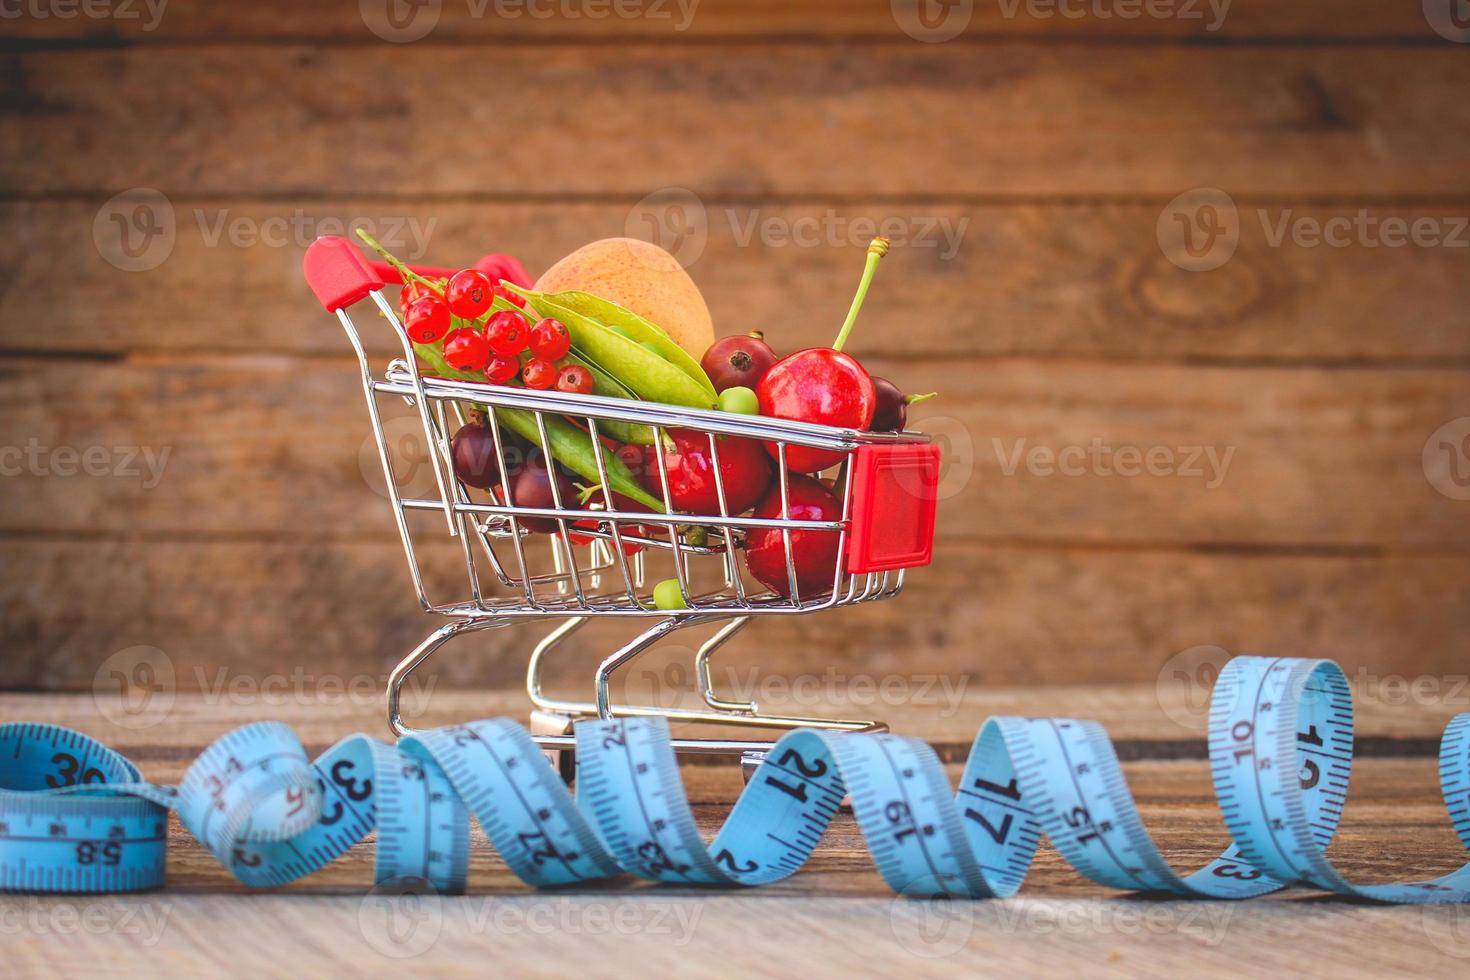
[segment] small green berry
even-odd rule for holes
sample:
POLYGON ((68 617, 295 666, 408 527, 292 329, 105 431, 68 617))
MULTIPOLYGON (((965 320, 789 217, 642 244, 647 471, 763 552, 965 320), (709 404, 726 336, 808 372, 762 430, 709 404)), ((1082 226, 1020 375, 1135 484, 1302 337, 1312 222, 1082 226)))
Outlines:
POLYGON ((653 593, 655 606, 659 609, 666 610, 684 609, 688 608, 676 579, 666 579, 659 582, 655 587, 653 593))
POLYGON ((739 414, 754 415, 759 414, 759 402, 756 394, 752 389, 742 386, 735 386, 726 389, 719 394, 719 407, 722 411, 739 414))

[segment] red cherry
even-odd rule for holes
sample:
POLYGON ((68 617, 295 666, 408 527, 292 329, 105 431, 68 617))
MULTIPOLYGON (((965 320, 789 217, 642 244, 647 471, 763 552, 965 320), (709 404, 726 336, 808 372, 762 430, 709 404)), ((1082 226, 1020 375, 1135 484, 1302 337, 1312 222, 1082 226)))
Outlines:
POLYGON ((523 315, 508 311, 499 311, 490 317, 485 328, 486 337, 490 347, 494 353, 503 357, 515 357, 528 347, 530 331, 528 322, 523 315))
MULTIPOLYGON (((790 538, 798 588, 803 601, 830 593, 837 566, 839 537, 837 531, 791 530, 790 538)), ((791 596, 783 534, 780 529, 759 528, 748 531, 746 538, 746 564, 751 576, 785 598, 791 596)), ((789 518, 795 520, 837 521, 841 519, 842 506, 838 498, 819 482, 809 477, 791 475, 788 486, 789 518)), ((783 516, 780 485, 772 487, 756 508, 754 517, 764 519, 779 519, 783 516)))
MULTIPOLYGON (((861 364, 849 355, 830 348, 812 348, 797 352, 779 361, 766 372, 757 389, 761 415, 864 431, 868 429, 876 409, 876 393, 873 381, 861 364)), ((841 452, 788 445, 786 455, 787 469, 800 473, 815 473, 834 465, 845 457, 841 452)), ((766 442, 766 448, 773 457, 778 457, 776 442, 766 442)))
POLYGON ((445 336, 443 347, 444 360, 459 371, 478 372, 485 370, 490 357, 490 350, 484 335, 477 329, 466 327, 453 330, 445 336))
POLYGON ((566 356, 571 346, 571 339, 567 327, 560 321, 553 318, 544 318, 537 323, 530 333, 530 349, 536 357, 549 361, 556 361, 566 356))
POLYGON ((594 387, 593 377, 587 368, 578 364, 572 364, 561 368, 557 375, 556 388, 560 392, 583 394, 591 394, 594 387))
POLYGON ((490 358, 484 370, 486 379, 493 384, 505 384, 517 376, 520 370, 520 362, 515 358, 495 355, 490 358))
MULTIPOLYGON (((466 485, 487 490, 499 484, 502 477, 493 434, 483 418, 471 421, 460 427, 451 441, 451 456, 456 477, 466 485)), ((507 430, 502 430, 502 446, 507 468, 513 477, 518 474, 528 452, 526 444, 507 430)))
POLYGON ((763 376, 777 360, 776 355, 757 332, 750 335, 725 337, 711 345, 701 359, 701 366, 712 382, 718 393, 730 388, 743 386, 754 390, 763 376))
MULTIPOLYGON (((560 496, 562 509, 573 510, 580 508, 575 490, 571 482, 554 463, 548 473, 544 454, 537 451, 533 457, 527 460, 516 477, 512 487, 513 506, 518 507, 550 509, 557 508, 551 485, 554 478, 560 496)), ((520 526, 538 533, 554 533, 560 530, 557 519, 542 517, 522 517, 516 515, 520 526)))
POLYGON ((907 405, 904 394, 896 385, 884 378, 872 376, 876 396, 875 411, 869 427, 872 432, 894 432, 903 430, 906 424, 907 405))
POLYGON ((492 282, 484 273, 473 269, 468 269, 459 272, 450 278, 446 291, 446 299, 452 314, 465 319, 476 319, 490 307, 494 295, 492 282))
POLYGON ((523 365, 521 371, 522 379, 526 386, 533 389, 544 390, 551 388, 556 382, 558 373, 556 367, 550 362, 536 358, 532 358, 523 365))
POLYGON ((416 300, 410 304, 405 314, 405 329, 413 343, 427 344, 436 341, 448 330, 450 322, 450 314, 447 304, 436 296, 431 295, 416 300))
MULTIPOLYGON (((721 514, 708 436, 702 432, 675 428, 666 431, 674 443, 673 448, 664 447, 663 454, 673 506, 676 510, 711 516, 721 514)), ((767 490, 772 478, 772 464, 756 441, 735 437, 719 437, 717 442, 720 464, 719 470, 730 516, 741 514, 755 504, 767 490)), ((663 497, 655 447, 645 447, 646 461, 642 468, 641 481, 655 497, 663 497)))

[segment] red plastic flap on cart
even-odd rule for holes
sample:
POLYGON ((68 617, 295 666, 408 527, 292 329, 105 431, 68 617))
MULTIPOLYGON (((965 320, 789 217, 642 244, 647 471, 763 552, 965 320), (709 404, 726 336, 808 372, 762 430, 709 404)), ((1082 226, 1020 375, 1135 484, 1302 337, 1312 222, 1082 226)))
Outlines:
POLYGON ((374 290, 382 288, 385 283, 370 266, 359 249, 348 240, 339 236, 322 236, 309 246, 303 260, 303 273, 314 293, 327 311, 333 312, 358 302, 374 290))
POLYGON ((928 565, 932 559, 941 453, 935 444, 862 446, 853 454, 850 478, 852 482, 852 510, 847 562, 850 574, 861 574, 928 565))

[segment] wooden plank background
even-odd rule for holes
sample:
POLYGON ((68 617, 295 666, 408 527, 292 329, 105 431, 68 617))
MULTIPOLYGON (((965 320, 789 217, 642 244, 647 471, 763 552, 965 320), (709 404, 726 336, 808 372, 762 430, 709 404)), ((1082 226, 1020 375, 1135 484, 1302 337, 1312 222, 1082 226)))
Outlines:
MULTIPOLYGON (((876 371, 943 396, 916 414, 952 447, 938 561, 894 603, 760 627, 735 655, 762 668, 944 674, 985 683, 1151 682, 1172 656, 1192 646, 1326 656, 1382 673, 1462 675, 1470 623, 1470 504, 1436 491, 1420 458, 1431 432, 1470 413, 1470 247, 1389 247, 1356 234, 1340 247, 1271 240, 1281 220, 1425 218, 1449 233, 1470 214, 1462 164, 1470 147, 1470 49, 1437 35, 1417 2, 1236 2, 1214 31, 1203 20, 1039 17, 984 3, 952 42, 924 44, 903 32, 904 2, 702 0, 686 25, 644 2, 639 16, 481 17, 447 0, 432 32, 416 43, 384 44, 350 4, 170 2, 154 28, 113 17, 8 19, 0 49, 0 446, 167 451, 161 474, 63 475, 58 466, 0 477, 0 686, 86 690, 108 655, 139 643, 165 650, 185 687, 218 671, 380 675, 432 625, 415 607, 384 502, 361 467, 367 425, 346 345, 299 278, 300 251, 313 234, 356 221, 399 230, 404 250, 447 264, 510 249, 537 271, 586 240, 642 229, 650 195, 678 188, 702 232, 689 260, 723 334, 761 327, 786 349, 825 341, 845 310, 865 241, 854 222, 892 218, 924 241, 894 251, 878 281, 857 345, 876 371), (1011 452, 1099 442, 1115 447, 1206 447, 1232 456, 1221 477, 1006 474, 1011 452), (1164 257, 1155 230, 1170 200, 1199 186, 1229 193, 1242 229, 1236 255, 1213 272, 1186 272, 1164 257), (166 259, 140 272, 109 263, 105 201, 139 186, 163 193, 175 238, 166 259), (815 246, 749 229, 817 229, 815 246)), ((511 685, 524 665, 526 632, 471 643, 437 669, 456 685, 511 685)), ((559 675, 578 678, 609 640, 605 633, 584 639, 559 675)), ((456 547, 443 545, 430 580, 453 586, 456 547)))

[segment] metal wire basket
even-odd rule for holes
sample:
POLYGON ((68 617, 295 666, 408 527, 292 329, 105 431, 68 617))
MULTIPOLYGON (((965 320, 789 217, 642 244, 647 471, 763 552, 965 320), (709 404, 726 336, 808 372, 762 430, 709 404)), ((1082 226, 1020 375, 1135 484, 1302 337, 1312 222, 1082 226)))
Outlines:
MULTIPOLYGON (((709 663, 714 652, 756 617, 800 614, 892 598, 903 588, 906 568, 929 563, 932 548, 939 451, 922 433, 876 433, 638 401, 451 380, 422 374, 411 343, 383 287, 398 279, 391 269, 368 261, 344 238, 324 236, 307 249, 305 276, 325 308, 336 314, 358 359, 363 389, 392 509, 417 597, 424 611, 449 618, 393 669, 388 688, 388 724, 398 736, 411 731, 400 714, 400 694, 410 673, 455 636, 532 619, 560 621, 531 651, 527 673, 535 736, 544 749, 571 755, 571 722, 584 716, 663 715, 677 722, 703 722, 779 729, 802 726, 855 730, 884 730, 882 722, 795 717, 764 713, 752 702, 719 697, 709 663), (583 427, 590 436, 602 487, 608 486, 608 457, 599 427, 614 422, 652 427, 656 446, 675 428, 706 437, 719 506, 715 513, 676 512, 670 505, 669 476, 663 452, 652 452, 657 472, 652 493, 666 502, 662 513, 611 509, 601 501, 568 500, 552 480, 553 508, 519 506, 508 484, 495 494, 474 490, 455 478, 449 439, 474 411, 493 423, 503 410, 534 416, 541 451, 554 458, 545 420, 553 415, 583 427), (613 703, 608 686, 612 674, 679 629, 716 625, 692 665, 704 706, 696 709, 613 703), (539 674, 549 652, 595 616, 652 620, 635 638, 602 661, 595 673, 592 701, 568 701, 545 696, 539 674), (753 439, 774 447, 781 515, 770 519, 730 513, 720 461, 721 442, 728 438, 753 439), (843 460, 834 490, 841 502, 841 520, 792 519, 786 451, 797 446, 831 451, 843 460), (399 397, 414 409, 428 448, 438 496, 402 496, 380 402, 399 397), (459 541, 467 589, 443 602, 429 597, 409 516, 419 512, 442 513, 448 535, 459 541), (743 576, 741 551, 752 533, 780 533, 788 581, 785 590, 770 589, 743 576), (399 340, 404 356, 390 360, 381 376, 375 375, 349 307, 369 299, 399 340), (803 588, 791 535, 798 531, 836 535, 836 559, 820 588, 803 588), (649 569, 655 562, 671 567, 686 609, 660 609, 654 604, 649 569), (549 568, 538 570, 532 549, 549 547, 549 568), (556 530, 536 534, 523 525, 527 521, 556 530)), ((696 753, 758 753, 767 742, 701 738, 675 740, 677 750, 696 753)), ((498 424, 490 424, 500 473, 508 473, 507 443, 498 424)))

